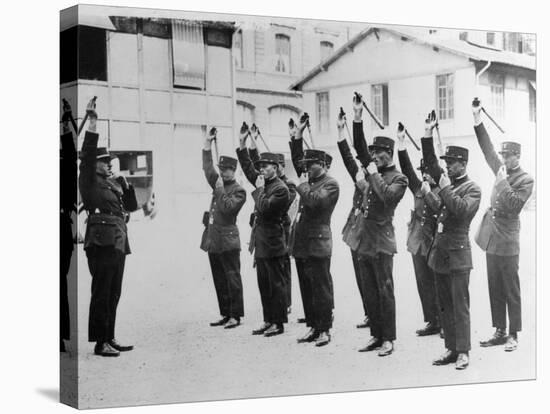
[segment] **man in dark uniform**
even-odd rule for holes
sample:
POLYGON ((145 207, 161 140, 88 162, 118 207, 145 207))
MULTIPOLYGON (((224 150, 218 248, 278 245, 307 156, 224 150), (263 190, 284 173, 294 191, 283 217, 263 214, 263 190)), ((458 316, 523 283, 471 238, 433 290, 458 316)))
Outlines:
MULTIPOLYGON (((411 218, 408 227, 407 250, 411 253, 415 274, 417 287, 422 307, 424 319, 426 326, 416 331, 417 336, 425 336, 440 333, 439 313, 435 288, 434 272, 428 265, 427 255, 435 234, 437 218, 441 206, 439 200, 426 196, 431 193, 437 195, 439 191, 435 182, 428 172, 422 158, 419 169, 422 175, 422 181, 417 177, 405 146, 405 128, 400 124, 397 135, 399 148, 398 155, 401 170, 408 178, 408 185, 414 197, 414 208, 411 212, 411 218)), ((432 131, 436 121, 428 118, 425 123, 425 137, 432 137, 432 131)))
MULTIPOLYGON (((243 123, 240 133, 240 146, 237 150, 237 155, 242 168, 249 182, 253 185, 255 185, 256 180, 260 173, 254 166, 259 159, 259 154, 256 143, 259 134, 259 130, 254 123, 249 130, 247 124, 243 123), (253 137, 250 142, 250 147, 247 151, 246 140, 249 134, 253 137)), ((291 223, 288 211, 296 198, 296 184, 290 180, 285 174, 285 158, 283 154, 277 154, 278 160, 278 176, 288 188, 289 194, 289 200, 287 209, 283 218, 283 224, 285 236, 285 241, 288 249, 288 243, 291 223)), ((291 267, 290 258, 287 252, 285 256, 285 269, 286 287, 287 313, 290 313, 291 307, 291 267)), ((254 218, 250 220, 253 222, 254 218)))
MULTIPOLYGON (((277 171, 279 167, 277 153, 261 153, 258 160, 254 165, 260 172, 254 184, 256 188, 252 193, 255 202, 254 219, 249 250, 254 253, 259 288, 263 312, 263 325, 251 333, 255 335, 263 335, 267 337, 278 335, 284 333, 284 323, 288 322, 287 313, 285 259, 288 252, 283 225, 283 218, 288 208, 289 192, 287 186, 279 179, 277 171)), ((251 168, 241 164, 243 171, 250 173, 251 168)), ((243 159, 243 153, 239 151, 239 160, 243 159)))
POLYGON ((433 361, 433 365, 445 365, 455 362, 455 368, 461 370, 469 366, 470 334, 469 278, 472 267, 472 258, 469 237, 469 226, 479 207, 481 196, 481 189, 467 175, 468 149, 456 146, 448 146, 444 154, 440 158, 445 160, 447 165, 447 173, 443 172, 436 158, 432 137, 422 138, 423 157, 428 167, 429 173, 439 185, 439 195, 432 192, 425 196, 440 200, 442 206, 437 221, 437 231, 428 256, 428 264, 435 273, 436 290, 441 308, 441 321, 445 337, 446 352, 440 357, 433 361))
POLYGON ((393 342, 396 338, 395 303, 393 279, 393 256, 396 252, 395 235, 392 221, 395 209, 405 193, 408 182, 406 177, 397 170, 393 161, 394 141, 388 137, 380 136, 375 137, 372 145, 367 147, 362 125, 362 104, 360 99, 354 99, 354 108, 353 137, 358 157, 364 169, 366 177, 357 181, 363 193, 363 199, 361 209, 363 227, 357 251, 360 272, 365 284, 365 293, 372 337, 364 348, 359 349, 360 353, 379 349, 378 356, 387 356, 393 352, 393 342))
POLYGON ((492 338, 480 342, 482 347, 505 344, 505 351, 514 351, 517 347, 517 334, 521 329, 521 306, 520 283, 518 271, 519 265, 519 233, 520 225, 519 214, 532 192, 534 183, 532 177, 520 168, 521 144, 514 142, 503 142, 501 148, 502 162, 499 158, 481 120, 481 103, 476 99, 473 104, 474 128, 481 149, 490 168, 496 176, 489 207, 484 216, 476 237, 477 244, 486 252, 489 293, 493 326, 496 330, 492 338), (508 309, 509 327, 509 337, 506 333, 506 309, 508 309))
POLYGON ((64 340, 70 340, 70 324, 67 277, 69 270, 74 246, 71 213, 76 212, 77 190, 77 153, 71 130, 69 124, 72 114, 70 106, 66 103, 62 119, 63 134, 61 136, 60 177, 60 352, 66 352, 64 340))
POLYGON ((315 341, 315 346, 324 346, 330 342, 330 330, 332 326, 334 302, 334 296, 332 278, 330 271, 330 266, 332 251, 332 235, 330 225, 331 216, 339 196, 339 187, 337 181, 327 174, 327 154, 321 150, 310 149, 303 151, 303 141, 302 134, 308 123, 307 117, 302 116, 296 132, 296 137, 291 142, 291 148, 293 163, 298 166, 297 173, 299 177, 307 170, 307 180, 298 185, 297 191, 300 196, 300 202, 298 212, 291 231, 290 249, 296 263, 306 322, 310 330, 305 336, 298 339, 298 343, 315 341))
POLYGON ((225 156, 220 157, 218 165, 221 174, 216 173, 213 165, 211 145, 218 135, 216 129, 212 128, 205 139, 204 148, 202 152, 204 174, 213 191, 210 211, 205 214, 204 223, 205 227, 200 248, 207 252, 212 272, 220 313, 222 317, 219 321, 212 322, 210 326, 222 326, 226 329, 234 328, 240 325, 240 318, 244 316, 243 295, 243 290, 240 269, 240 252, 241 248, 238 228, 236 224, 237 216, 246 200, 246 191, 235 181, 235 173, 237 165, 237 159, 225 156))
POLYGON ((89 269, 92 276, 92 289, 89 316, 89 342, 96 342, 94 354, 107 357, 118 356, 120 351, 130 351, 134 347, 120 345, 114 338, 117 306, 120 298, 126 255, 130 253, 126 223, 129 211, 135 211, 138 206, 133 186, 122 176, 115 177, 111 171, 111 157, 106 148, 98 148, 97 144, 99 136, 96 132, 97 116, 95 109, 95 103, 91 101, 87 108, 89 123, 82 146, 79 183, 79 187, 84 207, 87 211, 88 215, 84 246, 88 260, 89 269))
POLYGON ((352 206, 345 225, 342 231, 343 240, 350 248, 353 266, 356 280, 362 303, 364 314, 364 319, 362 323, 356 324, 357 328, 365 328, 370 326, 368 315, 365 288, 365 283, 361 275, 359 267, 357 252, 361 234, 363 217, 361 213, 361 209, 363 201, 363 192, 361 188, 357 183, 358 173, 360 178, 363 178, 356 161, 352 154, 351 150, 344 134, 344 130, 346 121, 343 116, 339 116, 337 124, 338 134, 338 140, 337 144, 345 166, 354 184, 354 191, 352 201, 352 206))

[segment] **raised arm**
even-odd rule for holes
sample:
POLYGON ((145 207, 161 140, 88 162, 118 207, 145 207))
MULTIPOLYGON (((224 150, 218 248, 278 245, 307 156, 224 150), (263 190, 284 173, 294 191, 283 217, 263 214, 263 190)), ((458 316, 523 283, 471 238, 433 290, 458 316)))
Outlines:
POLYGON ((362 165, 366 167, 373 160, 369 152, 363 129, 362 114, 363 107, 362 102, 357 96, 354 96, 353 101, 354 118, 353 125, 353 145, 357 153, 357 157, 360 161, 362 165))
POLYGON ((223 213, 230 215, 237 215, 246 201, 246 191, 242 188, 240 188, 230 194, 228 194, 223 186, 215 188, 214 192, 214 196, 219 210, 223 213))
POLYGON ((499 201, 505 208, 519 214, 532 193, 534 184, 533 178, 526 174, 524 177, 520 178, 520 185, 514 185, 513 189, 507 179, 504 179, 498 182, 496 186, 496 191, 500 194, 499 201))
POLYGON ((95 102, 90 101, 87 108, 88 120, 88 130, 86 131, 81 151, 81 157, 79 181, 80 189, 81 193, 85 192, 87 188, 90 188, 96 182, 97 147, 99 136, 96 132, 97 128, 97 114, 95 110, 95 102))
POLYGON ((289 144, 291 152, 291 157, 296 173, 299 178, 303 172, 303 169, 299 161, 303 159, 304 152, 303 149, 303 131, 306 126, 306 122, 301 122, 299 126, 296 125, 292 119, 291 119, 289 123, 289 130, 290 140, 289 144))
POLYGON ((271 195, 267 196, 262 185, 252 192, 252 193, 257 211, 261 214, 268 215, 274 215, 280 211, 285 211, 289 201, 289 191, 285 185, 281 185, 276 188, 271 195))
POLYGON ((217 130, 213 126, 205 137, 204 141, 204 145, 202 153, 203 163, 202 161, 203 169, 204 173, 208 183, 214 190, 217 179, 218 181, 219 175, 215 169, 213 164, 212 151, 212 141, 217 138, 217 130))
POLYGON ((449 212, 458 218, 465 219, 473 217, 478 210, 481 198, 481 191, 479 187, 472 183, 468 192, 462 197, 456 194, 453 190, 450 185, 446 186, 439 191, 439 196, 449 212))
POLYGON ((424 162, 427 168, 428 174, 438 183, 442 173, 443 173, 443 170, 439 163, 435 150, 433 138, 433 129, 437 123, 437 120, 435 118, 431 118, 431 114, 429 114, 425 121, 425 131, 424 136, 421 140, 422 151, 424 162))
POLYGON ((472 103, 472 111, 474 119, 474 129, 479 145, 488 164, 495 176, 502 164, 497 153, 481 120, 481 103, 476 97, 472 103))
POLYGON ((390 184, 387 184, 379 173, 368 174, 368 180, 372 186, 373 190, 384 204, 386 206, 392 208, 396 207, 399 202, 403 197, 408 184, 407 178, 401 174, 396 175, 390 184))
POLYGON ((409 189, 414 193, 415 193, 421 188, 422 182, 418 177, 413 166, 411 162, 407 151, 404 142, 406 133, 402 124, 400 123, 398 130, 397 136, 398 140, 398 157, 401 170, 403 174, 407 177, 409 189))
POLYGON ((326 185, 312 192, 311 185, 307 182, 302 183, 297 187, 297 191, 301 198, 301 202, 306 206, 313 209, 320 209, 327 208, 337 203, 339 195, 339 187, 337 181, 332 179, 326 183, 326 185))
POLYGON ((338 137, 337 144, 345 166, 353 181, 356 182, 356 177, 359 169, 350 149, 349 145, 344 134, 345 123, 346 121, 344 117, 340 114, 337 121, 338 137))

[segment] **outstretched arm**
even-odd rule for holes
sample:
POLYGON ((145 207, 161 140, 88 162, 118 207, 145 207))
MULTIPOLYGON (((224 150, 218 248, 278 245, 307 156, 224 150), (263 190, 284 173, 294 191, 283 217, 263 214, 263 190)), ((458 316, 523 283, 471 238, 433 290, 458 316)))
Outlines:
POLYGON ((304 205, 313 209, 323 209, 335 204, 339 196, 339 187, 336 181, 335 180, 327 182, 327 184, 313 192, 309 183, 305 182, 301 184, 297 187, 297 191, 301 198, 301 201, 304 205))
POLYGON ((212 142, 216 137, 216 131, 213 127, 205 138, 203 150, 202 153, 203 163, 203 170, 208 183, 214 190, 216 182, 218 180, 219 176, 215 169, 213 165, 212 152, 211 145, 212 147, 212 142))

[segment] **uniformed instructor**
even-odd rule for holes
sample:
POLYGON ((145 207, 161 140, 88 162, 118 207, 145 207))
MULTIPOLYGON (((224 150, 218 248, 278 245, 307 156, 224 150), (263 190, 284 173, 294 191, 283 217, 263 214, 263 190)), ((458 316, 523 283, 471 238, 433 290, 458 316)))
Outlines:
POLYGON ((95 101, 91 100, 87 106, 89 124, 82 147, 79 181, 79 187, 84 207, 88 214, 84 246, 92 279, 92 284, 89 317, 89 342, 96 342, 94 354, 106 357, 117 357, 121 351, 130 351, 134 347, 119 344, 115 339, 115 326, 117 306, 120 298, 126 255, 130 253, 127 231, 128 212, 136 210, 138 206, 133 186, 122 176, 117 176, 112 173, 111 156, 106 148, 98 148, 97 117, 95 101))

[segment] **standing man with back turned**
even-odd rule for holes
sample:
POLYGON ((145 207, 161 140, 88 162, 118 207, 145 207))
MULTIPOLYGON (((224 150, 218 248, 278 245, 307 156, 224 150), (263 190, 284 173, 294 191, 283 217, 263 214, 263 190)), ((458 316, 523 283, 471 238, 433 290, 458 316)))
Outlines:
POLYGON ((97 117, 95 102, 91 100, 87 107, 89 122, 82 147, 79 181, 79 187, 84 207, 88 214, 84 246, 92 279, 92 287, 89 316, 89 342, 96 342, 94 354, 106 357, 116 357, 121 352, 133 350, 133 346, 120 345, 115 339, 115 326, 117 306, 121 295, 122 283, 126 255, 130 253, 126 224, 129 211, 135 211, 138 207, 134 189, 123 176, 116 176, 112 173, 111 156, 106 148, 98 148, 97 117))

